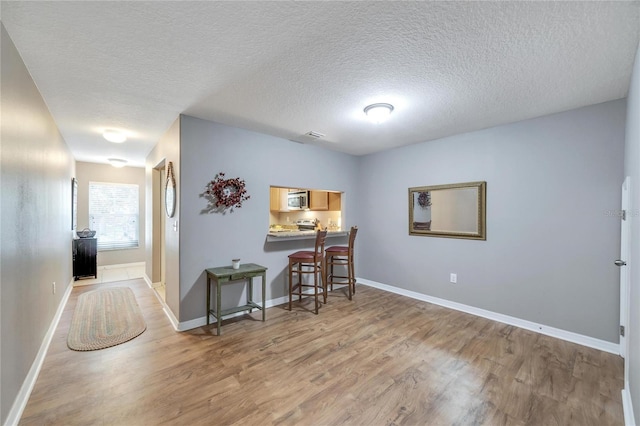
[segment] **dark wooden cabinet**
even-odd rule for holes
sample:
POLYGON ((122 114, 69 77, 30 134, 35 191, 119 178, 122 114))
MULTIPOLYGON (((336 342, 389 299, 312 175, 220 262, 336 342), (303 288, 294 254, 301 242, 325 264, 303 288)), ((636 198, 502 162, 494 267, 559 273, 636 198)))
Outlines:
POLYGON ((77 280, 82 277, 92 276, 97 279, 97 238, 79 238, 73 240, 72 250, 73 256, 73 272, 74 280, 77 280))

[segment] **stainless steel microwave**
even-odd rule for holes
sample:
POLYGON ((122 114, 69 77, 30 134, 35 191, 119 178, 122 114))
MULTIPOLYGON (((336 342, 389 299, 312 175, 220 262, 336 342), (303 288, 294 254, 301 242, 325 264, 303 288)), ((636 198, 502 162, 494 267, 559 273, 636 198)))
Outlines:
POLYGON ((308 209, 309 193, 308 191, 297 191, 293 192, 288 192, 288 210, 301 210, 308 209))

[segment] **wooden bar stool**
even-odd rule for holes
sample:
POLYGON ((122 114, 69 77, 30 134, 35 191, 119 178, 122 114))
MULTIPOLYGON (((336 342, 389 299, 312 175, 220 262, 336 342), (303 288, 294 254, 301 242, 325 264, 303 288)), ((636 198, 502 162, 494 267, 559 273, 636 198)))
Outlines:
POLYGON ((354 244, 358 228, 355 226, 350 229, 348 246, 331 246, 325 250, 325 267, 327 276, 325 280, 325 290, 330 285, 333 292, 333 284, 348 284, 348 290, 349 300, 352 300, 352 293, 355 294, 355 283, 356 283, 354 267, 354 244), (336 275, 334 272, 334 266, 342 266, 346 267, 347 276, 336 275))
POLYGON ((324 264, 324 248, 327 231, 317 231, 314 251, 299 251, 289 255, 289 309, 291 312, 292 306, 292 296, 296 294, 301 302, 304 293, 303 288, 313 288, 313 295, 315 299, 315 314, 318 314, 320 303, 318 297, 320 289, 324 297, 324 303, 326 303, 326 289, 324 286, 325 273, 324 264), (303 283, 303 275, 310 275, 313 274, 313 283, 303 283), (298 278, 295 286, 293 283, 293 276, 295 272, 298 278))

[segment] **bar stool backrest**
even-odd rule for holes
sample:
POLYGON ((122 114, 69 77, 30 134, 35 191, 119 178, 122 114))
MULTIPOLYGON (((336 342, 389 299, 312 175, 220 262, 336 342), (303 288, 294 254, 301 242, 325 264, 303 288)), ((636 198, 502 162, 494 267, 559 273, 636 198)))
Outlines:
POLYGON ((353 255, 355 240, 358 229, 358 227, 356 226, 352 226, 350 232, 348 245, 350 254, 353 255))
POLYGON ((327 232, 327 230, 321 230, 323 231, 318 230, 316 235, 315 248, 315 256, 318 257, 323 257, 325 243, 327 232))

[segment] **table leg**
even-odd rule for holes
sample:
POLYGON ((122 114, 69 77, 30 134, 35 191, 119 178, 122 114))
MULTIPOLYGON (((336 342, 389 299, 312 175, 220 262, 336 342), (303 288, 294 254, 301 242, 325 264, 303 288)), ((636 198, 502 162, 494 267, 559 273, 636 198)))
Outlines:
MULTIPOLYGON (((252 303, 253 303, 253 277, 250 277, 249 280, 249 288, 247 298, 248 296, 247 303, 247 304, 252 303)), ((252 307, 249 311, 249 313, 252 313, 253 310, 252 307)))
POLYGON ((207 278, 207 291, 206 304, 207 302, 206 309, 206 324, 209 325, 210 323, 210 287, 211 279, 208 275, 207 278))
POLYGON ((263 323, 265 321, 266 307, 266 274, 262 274, 261 276, 262 282, 262 319, 263 323))
POLYGON ((222 322, 221 313, 221 283, 216 280, 217 293, 216 306, 217 329, 217 335, 220 336, 221 334, 221 320, 222 322))

